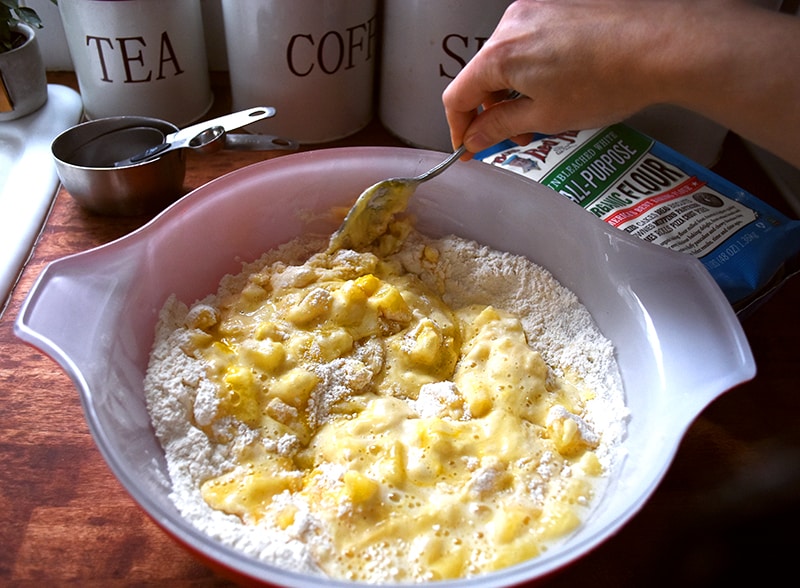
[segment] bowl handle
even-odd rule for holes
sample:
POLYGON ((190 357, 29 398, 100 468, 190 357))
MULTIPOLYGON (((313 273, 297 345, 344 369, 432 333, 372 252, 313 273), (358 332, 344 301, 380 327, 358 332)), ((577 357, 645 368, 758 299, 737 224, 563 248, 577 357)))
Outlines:
POLYGON ((14 325, 14 332, 17 337, 48 355, 60 364, 83 392, 88 391, 83 370, 91 367, 98 357, 107 357, 108 353, 102 350, 112 344, 104 334, 109 332, 109 321, 116 321, 126 297, 119 293, 128 291, 135 264, 126 256, 98 272, 96 256, 81 254, 51 262, 40 274, 23 303, 14 325), (93 264, 94 271, 87 271, 86 263, 93 264))

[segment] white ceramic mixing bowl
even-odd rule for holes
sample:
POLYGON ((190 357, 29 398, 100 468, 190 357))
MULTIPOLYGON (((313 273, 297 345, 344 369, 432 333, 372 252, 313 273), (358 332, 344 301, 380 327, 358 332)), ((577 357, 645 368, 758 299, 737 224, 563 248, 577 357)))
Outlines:
MULTIPOLYGON (((321 581, 257 562, 197 531, 181 517, 169 498, 170 486, 162 450, 150 425, 143 394, 143 380, 159 308, 172 292, 188 304, 216 290, 221 276, 241 270, 241 262, 255 259, 264 251, 307 231, 331 233, 337 224, 328 212, 333 206, 349 205, 364 188, 385 177, 415 175, 441 161, 441 153, 409 149, 365 147, 314 151, 274 159, 236 171, 195 190, 139 230, 108 245, 53 262, 43 272, 27 298, 15 325, 17 335, 55 359, 71 376, 80 395, 91 432, 111 469, 134 499, 167 532, 202 557, 247 579, 289 586, 319 586, 321 581)), ((583 555, 614 533, 640 509, 663 477, 689 424, 712 399, 754 375, 754 362, 740 324, 719 288, 697 259, 640 241, 612 228, 556 193, 507 171, 476 162, 460 163, 419 189, 409 208, 418 215, 418 228, 432 236, 451 233, 527 257, 550 270, 559 281, 576 293, 616 348, 631 416, 624 447, 628 455, 612 475, 610 485, 590 519, 561 547, 522 564, 481 577, 442 583, 447 586, 504 586, 544 576, 583 555)), ((347 582, 330 581, 330 586, 353 586, 347 582)))

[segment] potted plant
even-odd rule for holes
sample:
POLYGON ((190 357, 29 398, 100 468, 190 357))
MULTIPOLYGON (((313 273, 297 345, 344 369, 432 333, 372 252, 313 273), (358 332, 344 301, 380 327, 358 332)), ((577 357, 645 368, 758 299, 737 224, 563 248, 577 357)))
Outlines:
POLYGON ((19 5, 19 0, 0 0, 0 121, 11 120, 22 117, 40 108, 47 101, 47 85, 44 64, 34 30, 42 27, 42 21, 33 9, 19 5))

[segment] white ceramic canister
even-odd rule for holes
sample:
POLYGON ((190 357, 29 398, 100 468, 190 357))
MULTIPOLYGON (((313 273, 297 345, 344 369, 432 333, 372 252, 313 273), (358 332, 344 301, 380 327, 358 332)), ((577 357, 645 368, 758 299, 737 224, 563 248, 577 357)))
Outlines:
POLYGON ((90 119, 126 115, 144 116, 162 119, 181 127, 198 119, 210 108, 212 101, 200 0, 59 0, 58 4, 86 115, 90 119))
POLYGON ((380 86, 380 120, 387 129, 401 139, 414 146, 446 151, 451 151, 449 131, 441 98, 445 88, 482 46, 491 34, 511 0, 384 0, 380 86))
POLYGON ((233 109, 238 110, 264 104, 276 107, 276 116, 268 121, 254 123, 250 126, 255 131, 279 135, 307 144, 331 141, 353 134, 368 124, 373 115, 373 85, 378 39, 377 1, 371 0, 222 0, 233 109))

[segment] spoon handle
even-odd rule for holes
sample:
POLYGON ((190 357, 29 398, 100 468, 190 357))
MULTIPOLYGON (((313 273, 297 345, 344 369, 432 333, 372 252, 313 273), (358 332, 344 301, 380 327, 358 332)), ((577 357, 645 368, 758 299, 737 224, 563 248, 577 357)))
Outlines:
POLYGON ((466 150, 465 146, 462 145, 443 161, 429 170, 415 177, 414 180, 420 182, 428 180, 438 175, 461 157, 466 150))

